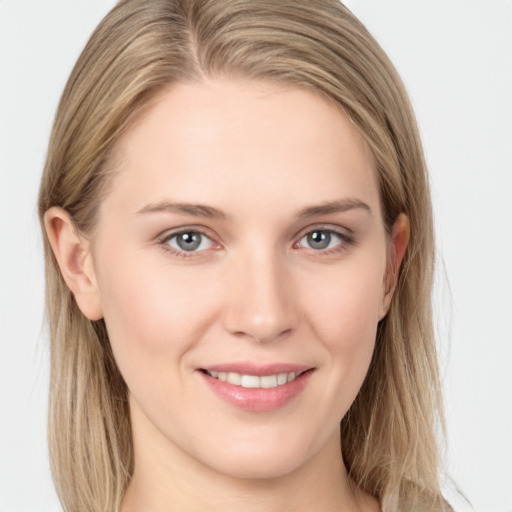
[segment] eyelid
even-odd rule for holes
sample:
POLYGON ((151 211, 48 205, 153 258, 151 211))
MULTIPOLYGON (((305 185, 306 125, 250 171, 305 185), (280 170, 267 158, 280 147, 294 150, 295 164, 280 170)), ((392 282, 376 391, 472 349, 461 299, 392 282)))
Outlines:
POLYGON ((327 224, 320 224, 318 225, 309 226, 301 231, 297 236, 293 245, 297 249, 302 249, 320 255, 325 255, 346 250, 350 246, 356 244, 354 233, 351 229, 327 224), (316 231, 321 231, 334 234, 341 239, 341 242, 334 247, 323 249, 316 249, 299 246, 302 239, 311 233, 316 231))
POLYGON ((196 232, 214 241, 218 237, 208 228, 204 226, 198 225, 185 225, 174 228, 167 229, 161 232, 156 238, 157 241, 162 242, 174 236, 190 232, 196 232))
POLYGON ((294 238, 299 239, 308 234, 315 231, 322 231, 331 232, 339 235, 343 237, 352 238, 354 237, 354 231, 349 228, 335 224, 325 223, 320 223, 316 224, 312 224, 302 229, 296 234, 294 238))
POLYGON ((206 227, 199 226, 181 226, 178 228, 167 230, 161 233, 156 239, 156 241, 159 246, 164 252, 173 254, 173 255, 184 258, 198 257, 205 256, 201 253, 205 253, 212 249, 217 249, 222 247, 220 243, 216 240, 217 237, 213 236, 206 227), (206 249, 195 251, 187 251, 179 249, 170 245, 168 241, 173 238, 182 234, 191 232, 196 233, 206 238, 211 242, 212 246, 206 249))

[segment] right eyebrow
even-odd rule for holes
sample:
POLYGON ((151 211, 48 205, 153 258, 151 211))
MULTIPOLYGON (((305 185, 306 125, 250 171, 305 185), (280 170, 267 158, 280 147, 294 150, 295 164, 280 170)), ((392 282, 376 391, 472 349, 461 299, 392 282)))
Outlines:
POLYGON ((156 213, 175 213, 188 215, 207 218, 226 219, 226 214, 222 211, 216 208, 202 204, 188 203, 176 203, 168 201, 163 201, 156 203, 151 203, 145 206, 137 212, 137 214, 156 213))

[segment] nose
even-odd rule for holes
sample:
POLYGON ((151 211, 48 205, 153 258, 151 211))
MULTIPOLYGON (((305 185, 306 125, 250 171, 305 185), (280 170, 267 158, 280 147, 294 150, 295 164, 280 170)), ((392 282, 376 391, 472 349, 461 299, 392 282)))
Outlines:
POLYGON ((241 258, 230 267, 226 291, 227 295, 223 317, 225 329, 232 335, 261 343, 267 343, 281 339, 289 335, 296 329, 299 317, 296 306, 292 274, 285 261, 280 260, 278 256, 272 254, 252 254, 241 258))

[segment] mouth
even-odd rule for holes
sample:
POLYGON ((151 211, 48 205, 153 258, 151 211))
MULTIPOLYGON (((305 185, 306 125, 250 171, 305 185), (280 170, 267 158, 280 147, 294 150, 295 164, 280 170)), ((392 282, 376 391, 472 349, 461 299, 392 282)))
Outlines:
POLYGON ((258 376, 258 375, 245 374, 234 372, 226 372, 202 369, 201 371, 213 378, 223 382, 249 389, 270 389, 285 385, 291 382, 303 374, 308 371, 312 371, 312 369, 301 371, 295 371, 258 376))
POLYGON ((198 369, 209 389, 222 400, 242 410, 253 412, 266 412, 275 410, 284 406, 300 395, 307 385, 316 368, 285 364, 259 366, 249 363, 247 364, 225 365, 198 369))

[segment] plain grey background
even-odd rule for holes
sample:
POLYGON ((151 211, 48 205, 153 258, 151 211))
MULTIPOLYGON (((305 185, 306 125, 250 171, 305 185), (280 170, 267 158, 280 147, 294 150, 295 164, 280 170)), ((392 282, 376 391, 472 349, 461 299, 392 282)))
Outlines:
MULTIPOLYGON (((419 120, 431 176, 440 257, 435 300, 448 428, 446 467, 450 476, 473 504, 473 509, 456 495, 448 479, 445 487, 458 511, 512 512, 512 177, 512 0, 349 0, 345 3, 359 16, 393 59, 409 91, 419 120)), ((49 474, 46 450, 47 338, 44 330, 42 246, 35 208, 38 184, 54 112, 67 76, 93 28, 114 4, 113 0, 0 0, 0 512, 53 512, 59 510, 49 474)))

